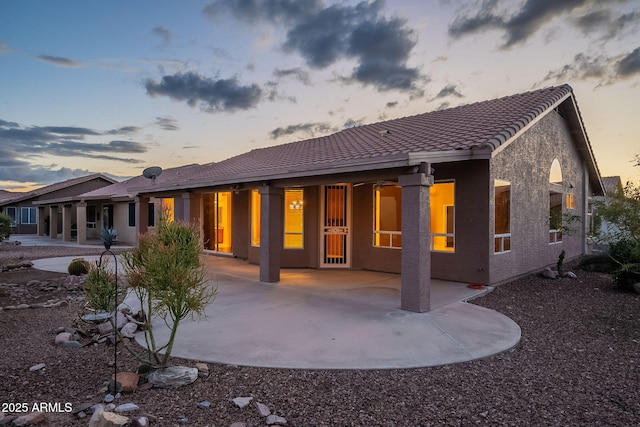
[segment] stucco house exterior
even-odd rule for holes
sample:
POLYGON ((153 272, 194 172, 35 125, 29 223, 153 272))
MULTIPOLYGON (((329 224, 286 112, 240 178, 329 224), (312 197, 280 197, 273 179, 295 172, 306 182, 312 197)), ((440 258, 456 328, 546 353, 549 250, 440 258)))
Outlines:
POLYGON ((590 223, 592 196, 604 195, 604 188, 572 88, 563 85, 448 109, 346 129, 331 135, 251 151, 217 163, 189 166, 187 172, 158 178, 155 183, 134 188, 137 215, 144 218, 149 202, 172 208, 176 218, 201 223, 207 250, 248 260, 260 265, 260 281, 279 282, 281 267, 366 269, 401 274, 401 307, 415 312, 429 311, 430 278, 481 284, 496 285, 555 263, 562 250, 568 259, 590 252, 586 236, 590 223))
POLYGON ((72 199, 76 195, 99 188, 112 185, 118 181, 102 174, 91 174, 42 187, 28 192, 19 192, 9 193, 0 198, 0 212, 4 212, 12 218, 12 234, 30 234, 49 235, 55 239, 59 233, 63 233, 65 240, 71 240, 72 230, 77 221, 76 211, 73 207, 72 199))

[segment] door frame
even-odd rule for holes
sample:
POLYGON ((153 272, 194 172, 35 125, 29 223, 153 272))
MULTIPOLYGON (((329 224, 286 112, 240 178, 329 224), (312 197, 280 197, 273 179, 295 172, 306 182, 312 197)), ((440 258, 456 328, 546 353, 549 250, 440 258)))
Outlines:
POLYGON ((319 254, 319 268, 351 268, 352 244, 353 225, 352 224, 352 185, 347 183, 335 183, 337 184, 320 185, 320 196, 319 231, 320 235, 319 242, 320 247, 319 254), (326 224, 325 212, 326 200, 326 191, 328 187, 343 187, 346 189, 344 197, 345 207, 345 218, 346 224, 341 224, 334 226, 326 224), (344 260, 340 262, 327 262, 325 242, 325 236, 330 235, 344 235, 346 240, 344 248, 344 260))

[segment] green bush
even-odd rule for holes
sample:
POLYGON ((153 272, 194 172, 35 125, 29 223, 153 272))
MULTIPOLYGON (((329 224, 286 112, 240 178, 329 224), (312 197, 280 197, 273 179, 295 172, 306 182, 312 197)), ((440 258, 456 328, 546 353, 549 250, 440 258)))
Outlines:
POLYGON ((613 272, 615 281, 621 288, 629 290, 634 283, 640 282, 640 244, 637 240, 631 239, 622 239, 615 242, 611 243, 609 251, 610 256, 616 262, 616 268, 613 272))
POLYGON ((10 237, 11 233, 11 222, 12 222, 11 218, 7 215, 3 213, 0 213, 0 242, 6 240, 10 237))
POLYGON ((155 233, 148 233, 140 236, 138 247, 123 254, 125 274, 130 285, 146 307, 146 321, 145 338, 149 352, 147 363, 155 367, 166 367, 168 363, 180 321, 188 317, 197 318, 204 316, 204 310, 217 291, 208 284, 201 259, 202 245, 198 225, 180 222, 168 221, 166 215, 162 215, 155 233), (154 316, 160 317, 170 329, 170 336, 167 342, 161 346, 155 341, 152 322, 154 316))

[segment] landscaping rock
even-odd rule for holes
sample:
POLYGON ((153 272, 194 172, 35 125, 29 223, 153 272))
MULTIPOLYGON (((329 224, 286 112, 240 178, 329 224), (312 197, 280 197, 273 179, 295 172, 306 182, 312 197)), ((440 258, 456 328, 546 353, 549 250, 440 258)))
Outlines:
POLYGON ((29 371, 37 371, 43 369, 46 365, 43 363, 38 364, 34 365, 29 368, 29 371))
POLYGON ((209 375, 209 368, 207 364, 205 363, 196 363, 196 365, 195 365, 198 371, 198 376, 201 377, 208 377, 209 375))
POLYGON ((33 425, 38 424, 45 421, 46 417, 44 412, 32 412, 34 413, 27 414, 20 416, 13 420, 13 425, 18 426, 22 426, 33 425))
POLYGON ((95 411, 90 420, 88 426, 91 427, 120 427, 125 425, 129 421, 128 417, 123 416, 112 412, 107 412, 102 406, 98 406, 95 411))
POLYGON ((198 370, 194 368, 179 366, 173 366, 158 370, 151 372, 148 376, 148 381, 158 387, 177 387, 195 382, 198 376, 198 370))
POLYGON ((551 268, 547 267, 543 270, 542 275, 542 276, 551 279, 557 279, 558 277, 558 273, 555 271, 551 270, 551 268))
POLYGON ((148 418, 144 416, 137 416, 132 419, 131 424, 134 427, 148 427, 150 424, 149 418, 148 418))
POLYGON ((139 379, 139 375, 135 373, 131 372, 118 372, 115 376, 115 380, 120 383, 122 388, 122 392, 129 393, 135 392, 138 386, 139 379))
POLYGON ((237 397, 231 400, 237 407, 241 409, 245 407, 250 404, 250 403, 253 399, 253 397, 237 397))
POLYGON ((122 327, 121 332, 122 336, 126 337, 127 338, 135 338, 135 333, 137 329, 137 325, 135 323, 129 322, 122 327))
POLYGON ((56 345, 61 345, 66 342, 70 341, 71 337, 72 334, 67 332, 62 332, 57 334, 54 341, 56 345))
POLYGON ((259 402, 256 402, 256 406, 261 417, 266 417, 272 414, 270 410, 269 407, 259 402))
POLYGON ((269 425, 285 425, 287 424, 287 420, 285 418, 275 415, 270 415, 267 417, 266 424, 269 425))
POLYGON ((208 401, 203 401, 199 403, 198 403, 197 407, 201 409, 206 409, 210 407, 211 405, 212 404, 208 401))
POLYGON ((132 403, 126 403, 118 406, 114 409, 114 412, 119 413, 125 412, 138 410, 139 408, 136 404, 132 403))

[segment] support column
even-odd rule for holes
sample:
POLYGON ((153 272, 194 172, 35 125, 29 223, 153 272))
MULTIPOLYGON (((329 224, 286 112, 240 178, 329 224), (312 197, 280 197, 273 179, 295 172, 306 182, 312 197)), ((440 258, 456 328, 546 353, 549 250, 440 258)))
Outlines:
POLYGON ((58 205, 54 205, 49 207, 49 234, 51 239, 57 239, 58 217, 58 205))
POLYGON ((48 221, 45 221, 48 210, 49 209, 42 206, 40 206, 36 209, 38 210, 37 215, 37 235, 42 236, 47 235, 49 231, 47 228, 48 221))
POLYGON ((147 198, 136 197, 135 201, 136 219, 136 244, 137 242, 138 236, 147 232, 148 231, 149 209, 149 199, 147 198))
POLYGON ((280 279, 280 272, 281 256, 283 245, 283 203, 284 189, 265 185, 260 187, 259 192, 261 196, 260 215, 260 281, 267 282, 278 282, 280 279))
POLYGON ((62 229, 62 241, 71 241, 72 239, 71 233, 72 223, 72 206, 69 204, 64 204, 62 208, 62 222, 63 220, 62 229))
POLYGON ((87 204, 82 202, 81 203, 77 203, 76 207, 77 229, 77 244, 86 244, 87 236, 87 216, 86 212, 87 208, 87 204))
MULTIPOLYGON (((399 183, 402 187, 402 241, 401 264, 401 309, 416 312, 425 312, 430 310, 430 299, 431 253, 430 248, 431 244, 430 229, 430 191, 429 187, 433 185, 433 177, 421 171, 415 174, 399 176, 399 183)), ((429 170, 428 166, 420 169, 429 170)))

